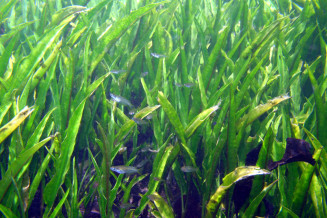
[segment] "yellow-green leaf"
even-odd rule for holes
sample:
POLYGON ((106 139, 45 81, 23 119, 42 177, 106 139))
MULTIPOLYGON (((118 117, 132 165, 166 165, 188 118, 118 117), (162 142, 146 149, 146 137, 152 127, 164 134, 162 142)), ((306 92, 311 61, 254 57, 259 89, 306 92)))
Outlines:
POLYGON ((173 218, 174 216, 173 210, 172 209, 160 195, 156 192, 152 194, 147 197, 154 202, 161 216, 162 217, 169 218, 173 218))
POLYGON ((196 116, 189 124, 186 128, 185 133, 185 135, 187 138, 191 136, 198 127, 214 112, 219 108, 219 104, 205 110, 196 116))
POLYGON ((0 131, 0 143, 4 141, 22 122, 32 113, 34 109, 27 106, 26 106, 8 123, 1 128, 0 131))

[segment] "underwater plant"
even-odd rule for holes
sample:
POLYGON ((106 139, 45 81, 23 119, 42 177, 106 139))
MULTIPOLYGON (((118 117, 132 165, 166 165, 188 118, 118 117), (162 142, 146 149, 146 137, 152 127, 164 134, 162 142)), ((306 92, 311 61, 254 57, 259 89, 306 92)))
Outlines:
POLYGON ((0 217, 245 217, 261 216, 296 217, 327 217, 327 133, 327 31, 327 3, 323 0, 167 0, 160 1, 146 0, 58 0, 54 1, 32 0, 6 0, 0 2, 0 217))

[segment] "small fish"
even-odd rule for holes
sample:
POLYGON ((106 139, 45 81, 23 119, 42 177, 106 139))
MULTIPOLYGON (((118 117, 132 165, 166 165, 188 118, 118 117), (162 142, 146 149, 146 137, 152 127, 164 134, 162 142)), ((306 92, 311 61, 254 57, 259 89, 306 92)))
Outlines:
POLYGON ((111 170, 120 174, 131 174, 138 173, 138 169, 136 167, 130 166, 119 165, 117 166, 113 166, 110 168, 111 170))
POLYGON ((129 110, 128 114, 130 115, 134 115, 136 113, 136 109, 134 108, 133 108, 129 110))
POLYGON ((133 121, 139 125, 144 125, 148 124, 148 122, 144 120, 137 118, 132 118, 132 120, 135 120, 133 121))
POLYGON ((145 147, 141 149, 140 152, 144 153, 145 152, 158 153, 159 152, 159 148, 158 150, 151 149, 150 147, 145 147))
POLYGON ((123 147, 125 146, 121 147, 118 151, 118 154, 120 154, 124 153, 127 149, 127 147, 123 147))
POLYGON ((145 147, 141 149, 141 150, 139 151, 143 153, 148 151, 149 149, 149 147, 145 147))
POLYGON ((68 23, 74 28, 76 28, 76 24, 72 22, 68 23))
POLYGON ((158 153, 160 151, 158 150, 154 150, 149 148, 148 151, 154 153, 158 153))
POLYGON ((162 58, 166 57, 166 55, 154 53, 151 53, 151 57, 152 56, 155 58, 162 58))
POLYGON ((156 194, 152 194, 147 196, 150 200, 154 201, 158 201, 162 198, 158 197, 158 193, 156 196, 156 194))
POLYGON ((196 167, 190 166, 184 166, 180 168, 182 169, 181 170, 186 173, 189 173, 194 172, 198 169, 196 167))
POLYGON ((164 7, 164 5, 160 4, 156 9, 156 11, 159 11, 163 9, 164 7))
POLYGON ((166 181, 157 177, 155 177, 152 179, 159 182, 164 181, 166 181))
POLYGON ((113 101, 117 101, 116 102, 130 107, 133 108, 133 106, 130 101, 125 98, 122 97, 114 94, 112 93, 110 93, 110 95, 113 101))
POLYGON ((144 77, 148 75, 148 74, 147 70, 146 72, 141 73, 141 77, 144 77))
POLYGON ((148 161, 149 160, 145 159, 143 160, 135 166, 138 168, 141 168, 145 166, 145 165, 148 161))
POLYGON ((145 117, 147 120, 151 120, 153 118, 153 114, 150 114, 145 117))
POLYGON ((129 209, 133 207, 135 207, 135 205, 128 203, 121 203, 120 206, 121 209, 129 209))
POLYGON ((114 74, 119 74, 124 72, 127 70, 111 70, 110 72, 114 74))
POLYGON ((219 108, 222 102, 222 100, 220 98, 217 104, 218 109, 219 108))
POLYGON ((184 86, 190 88, 194 86, 194 84, 192 83, 185 83, 184 86))
POLYGON ((179 87, 185 87, 190 88, 194 86, 194 83, 187 83, 183 84, 179 83, 175 83, 176 86, 179 87))

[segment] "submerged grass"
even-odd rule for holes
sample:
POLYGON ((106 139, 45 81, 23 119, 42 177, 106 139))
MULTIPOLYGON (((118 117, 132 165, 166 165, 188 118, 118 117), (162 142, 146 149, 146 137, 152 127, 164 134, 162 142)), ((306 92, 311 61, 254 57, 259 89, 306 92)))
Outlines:
POLYGON ((326 102, 327 76, 327 4, 323 0, 227 1, 198 0, 150 1, 76 0, 70 1, 8 0, 0 3, 0 210, 5 217, 87 217, 91 216, 106 217, 146 217, 152 215, 158 217, 231 217, 237 214, 244 217, 259 216, 327 217, 327 153, 327 106, 326 102), (310 151, 303 151, 303 142, 294 139, 309 141, 312 147, 310 151), (121 167, 118 173, 111 170, 112 166, 121 167), (294 153, 288 153, 291 146, 295 147, 294 153), (269 171, 272 162, 277 168, 269 171))

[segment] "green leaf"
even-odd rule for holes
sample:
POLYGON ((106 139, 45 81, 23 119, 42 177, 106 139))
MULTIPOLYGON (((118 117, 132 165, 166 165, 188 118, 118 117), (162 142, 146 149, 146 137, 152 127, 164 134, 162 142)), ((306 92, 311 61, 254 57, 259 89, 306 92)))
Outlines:
POLYGON ((313 74, 311 71, 310 67, 306 66, 309 77, 313 88, 315 101, 316 105, 316 112, 317 132, 317 137, 322 144, 326 145, 327 143, 327 133, 326 135, 327 129, 327 118, 326 114, 327 112, 327 108, 326 103, 324 104, 320 92, 321 94, 320 88, 313 74))
POLYGON ((56 172, 50 181, 46 186, 43 193, 44 195, 44 200, 47 205, 47 207, 51 208, 57 195, 59 189, 63 182, 69 168, 70 159, 75 147, 76 139, 78 131, 80 126, 85 104, 86 99, 84 99, 77 108, 74 112, 69 122, 67 130, 67 134, 64 140, 61 145, 62 147, 60 156, 56 163, 56 172))
POLYGON ((267 166, 268 159, 269 157, 270 152, 271 154, 271 150, 273 143, 274 139, 273 135, 273 131, 271 127, 268 128, 270 129, 268 129, 265 137, 263 143, 262 147, 259 154, 257 162, 257 166, 261 168, 266 168, 267 166))
MULTIPOLYGON (((25 149, 28 149, 35 145, 37 143, 38 143, 42 135, 46 125, 51 115, 54 110, 54 108, 47 113, 36 128, 34 132, 29 138, 26 144, 25 149)), ((17 180, 19 180, 25 171, 29 167, 30 163, 30 161, 28 161, 24 166, 22 171, 17 175, 17 180)))
POLYGON ((19 34, 24 28, 34 23, 35 23, 35 21, 31 21, 29 22, 28 22, 21 24, 18 25, 12 29, 7 33, 0 36, 0 44, 5 44, 6 42, 7 41, 14 36, 19 34))
POLYGON ((292 216, 294 218, 298 218, 300 217, 293 212, 293 211, 286 207, 282 205, 281 208, 280 212, 284 212, 282 211, 285 210, 284 215, 285 213, 285 212, 292 216))
MULTIPOLYGON (((8 1, 2 1, 4 2, 1 2, 5 4, 1 4, 0 10, 1 18, 3 18, 7 17, 7 16, 11 11, 11 10, 15 5, 18 1, 19 0, 12 0, 8 1)), ((1 21, 0 19, 0 25, 1 23, 2 19, 1 21)))
POLYGON ((205 110, 199 114, 190 122, 186 128, 185 133, 185 135, 188 139, 200 125, 213 113, 219 108, 219 104, 217 105, 212 107, 206 110, 205 110))
POLYGON ((63 40, 59 41, 53 49, 51 53, 48 57, 47 59, 41 66, 34 74, 32 78, 32 83, 30 89, 33 90, 35 90, 34 89, 43 77, 47 70, 48 70, 50 66, 57 56, 62 45, 62 41, 63 40))
POLYGON ((44 56, 47 50, 54 44, 56 40, 60 35, 64 28, 74 17, 72 16, 64 20, 62 24, 58 27, 54 28, 42 37, 37 44, 33 49, 29 55, 24 59, 17 69, 15 77, 12 77, 10 81, 11 87, 6 97, 2 99, 1 98, 2 102, 7 100, 9 98, 8 94, 10 94, 14 89, 19 87, 19 91, 23 89, 27 81, 27 80, 31 75, 33 71, 44 56))
POLYGON ((284 96, 280 96, 268 101, 266 104, 260 105, 251 110, 249 113, 244 116, 238 121, 236 125, 236 129, 241 129, 239 128, 243 125, 249 125, 263 114, 275 106, 284 101, 291 98, 289 97, 291 96, 285 95, 284 96))
POLYGON ((156 192, 152 194, 147 197, 152 200, 155 204, 161 216, 162 217, 169 218, 173 218, 175 217, 173 211, 173 210, 160 195, 156 192))
POLYGON ((83 99, 90 97, 95 91, 104 81, 111 73, 110 72, 102 76, 93 82, 92 84, 88 85, 85 92, 84 92, 82 88, 77 94, 73 102, 73 108, 77 108, 79 104, 83 101, 83 99))
POLYGON ((145 118, 160 107, 160 105, 157 105, 153 106, 149 106, 144 108, 138 112, 134 115, 134 118, 144 119, 145 118))
MULTIPOLYGON (((315 166, 308 164, 307 165, 301 176, 301 177, 296 186, 293 196, 292 207, 292 211, 298 215, 301 216, 309 191, 311 181, 315 171, 317 163, 315 166)), ((316 161, 316 162, 320 159, 322 148, 318 149, 313 156, 313 157, 316 161)))
POLYGON ((7 124, 0 128, 0 143, 2 143, 17 127, 32 113, 34 109, 27 106, 26 106, 9 122, 7 124))
POLYGON ((231 86, 230 95, 230 103, 228 124, 228 128, 227 149, 228 149, 227 154, 227 172, 231 172, 238 164, 238 159, 237 155, 239 146, 237 143, 236 137, 236 133, 237 131, 235 127, 236 125, 236 107, 235 102, 234 91, 231 86))
POLYGON ((93 58, 91 64, 90 72, 93 72, 96 67, 103 58, 106 53, 110 48, 122 35, 130 26, 143 16, 148 13, 154 8, 160 4, 164 3, 162 2, 158 3, 148 4, 147 5, 136 10, 131 13, 127 16, 121 19, 114 24, 110 29, 103 33, 103 34, 99 42, 94 50, 94 54, 92 56, 93 58))
POLYGON ((199 66, 197 73, 197 76, 198 80, 199 88, 201 96, 201 100, 203 105, 203 108, 207 108, 208 103, 207 102, 207 97, 204 84, 203 82, 202 75, 200 68, 199 66))
MULTIPOLYGON (((160 128, 160 124, 157 115, 154 115, 153 118, 153 127, 154 135, 158 143, 158 145, 161 145, 163 142, 163 134, 160 128)), ((154 106, 154 101, 152 97, 144 80, 144 78, 141 78, 141 82, 146 95, 147 102, 149 106, 154 106)))
POLYGON ((325 193, 326 193, 322 184, 320 183, 317 175, 313 175, 312 180, 310 186, 310 194, 312 202, 312 204, 315 209, 316 218, 317 217, 326 217, 327 213, 326 209, 325 211, 327 205, 324 202, 324 200, 320 200, 325 198, 325 193))
POLYGON ((171 123, 174 127, 176 132, 184 144, 185 144, 184 128, 180 120, 176 111, 168 100, 160 90, 158 93, 158 101, 167 115, 171 123))
POLYGON ((16 44, 19 38, 19 34, 16 34, 11 40, 6 47, 5 51, 3 53, 0 57, 0 77, 3 77, 5 73, 9 63, 10 59, 12 56, 12 54, 14 47, 16 44))
MULTIPOLYGON (((235 102, 236 106, 234 107, 238 108, 244 98, 244 96, 249 88, 252 83, 253 85, 253 81, 254 77, 259 70, 262 66, 263 63, 267 56, 266 54, 258 63, 252 71, 248 74, 242 82, 242 85, 240 90, 237 94, 235 98, 235 102)), ((250 64, 250 58, 244 62, 243 65, 240 71, 237 75, 234 81, 233 82, 232 90, 235 90, 237 86, 242 74, 245 73, 248 68, 248 64, 250 64)))
POLYGON ((227 33, 229 32, 229 28, 227 27, 225 27, 219 31, 219 36, 215 45, 211 53, 210 54, 209 58, 204 67, 203 72, 204 84, 208 90, 209 85, 211 81, 210 78, 211 78, 216 66, 217 62, 217 58, 220 51, 222 47, 226 40, 227 33))
POLYGON ((283 17, 283 18, 276 20, 267 27, 261 31, 246 49, 242 52, 241 57, 246 58, 250 55, 252 55, 252 59, 253 58, 259 53, 260 49, 264 47, 267 44, 271 42, 271 40, 278 32, 280 25, 282 25, 282 22, 286 20, 287 18, 288 17, 283 17))
POLYGON ((218 188, 214 194, 211 197, 206 207, 207 208, 207 212, 206 217, 214 217, 223 198, 232 185, 238 182, 251 176, 261 175, 265 175, 270 174, 270 172, 266 170, 253 166, 242 166, 244 167, 239 167, 227 175, 223 178, 223 182, 218 188))
POLYGON ((40 139, 42 135, 46 125, 50 117, 55 109, 54 107, 52 110, 48 111, 48 112, 39 123, 32 135, 29 138, 26 144, 26 149, 28 149, 38 142, 40 139))
POLYGON ((249 206, 246 210, 243 216, 246 217, 253 217, 259 205, 263 199, 266 195, 271 189, 278 180, 276 180, 262 190, 258 196, 251 202, 249 206))
MULTIPOLYGON (((124 193, 123 199, 122 203, 128 203, 129 200, 131 196, 130 197, 131 190, 137 183, 141 181, 149 175, 147 174, 137 177, 134 177, 130 182, 127 187, 125 192, 124 193)), ((120 217, 125 217, 124 214, 125 216, 126 209, 125 208, 121 208, 120 215, 120 217)))
MULTIPOLYGON (((77 174, 75 164, 75 158, 73 159, 72 174, 72 182, 71 187, 72 191, 71 198, 71 212, 70 212, 72 217, 78 217, 79 213, 78 197, 78 185, 77 174)), ((69 192, 69 189, 68 190, 69 192)))
MULTIPOLYGON (((148 191, 142 196, 141 200, 140 205, 135 211, 135 216, 139 216, 142 211, 145 207, 147 203, 149 200, 147 196, 153 194, 156 190, 160 182, 158 180, 162 179, 162 176, 165 170, 168 166, 167 165, 169 158, 174 159, 176 158, 179 151, 179 146, 175 146, 175 147, 171 145, 167 147, 163 145, 160 150, 156 157, 156 159, 154 163, 153 169, 148 187, 148 191), (174 157, 171 157, 171 154, 174 154, 174 157)), ((174 161, 170 161, 171 163, 174 161)))
POLYGON ((8 208, 1 204, 0 205, 0 210, 3 214, 4 216, 10 218, 8 217, 13 218, 18 218, 18 216, 17 216, 8 208))
POLYGON ((322 146, 323 148, 321 154, 322 158, 320 158, 321 164, 321 165, 327 173, 327 154, 326 149, 314 135, 306 129, 304 127, 304 130, 308 137, 311 143, 315 150, 319 150, 322 146))
POLYGON ((59 143, 57 135, 56 136, 55 134, 54 139, 48 154, 47 154, 37 172, 30 187, 28 199, 28 204, 27 208, 29 208, 30 207, 36 193, 42 180, 44 177, 45 172, 47 169, 49 162, 53 156, 52 152, 53 152, 56 146, 59 146, 59 143))
POLYGON ((45 144, 54 137, 49 137, 36 144, 32 147, 28 149, 24 149, 18 156, 15 160, 8 168, 8 169, 0 182, 0 203, 3 198, 9 187, 12 181, 11 178, 16 176, 21 170, 26 163, 34 154, 37 151, 45 144))
POLYGON ((51 215, 48 217, 53 218, 58 217, 59 212, 61 211, 62 207, 66 200, 70 191, 70 189, 69 187, 65 194, 61 199, 57 206, 55 208, 51 215))
MULTIPOLYGON (((1 124, 3 119, 9 110, 12 105, 12 104, 13 103, 9 102, 6 104, 1 106, 0 109, 0 126, 1 124)), ((1 134, 1 130, 0 132, 1 134)))
POLYGON ((86 7, 75 5, 71 6, 69 6, 61 9, 54 14, 52 16, 51 22, 49 26, 49 28, 53 27, 59 24, 60 23, 66 18, 76 13, 84 11, 86 8, 86 7))
MULTIPOLYGON (((117 134, 117 141, 120 141, 124 139, 133 128, 133 127, 137 125, 135 121, 133 120, 129 120, 125 122, 123 126, 122 126, 117 134)), ((149 106, 136 113, 134 116, 134 118, 141 119, 143 119, 150 114, 160 107, 160 105, 158 105, 151 107, 149 106)))

